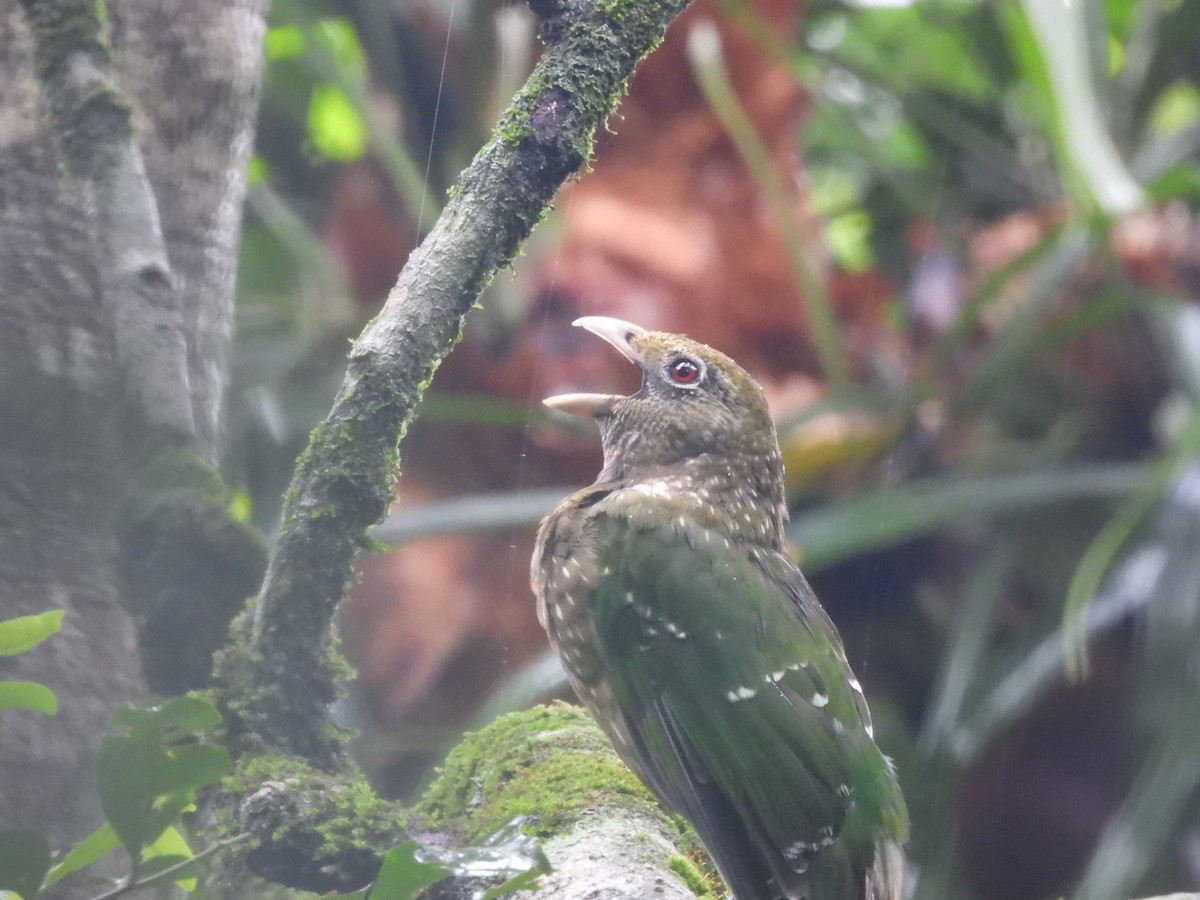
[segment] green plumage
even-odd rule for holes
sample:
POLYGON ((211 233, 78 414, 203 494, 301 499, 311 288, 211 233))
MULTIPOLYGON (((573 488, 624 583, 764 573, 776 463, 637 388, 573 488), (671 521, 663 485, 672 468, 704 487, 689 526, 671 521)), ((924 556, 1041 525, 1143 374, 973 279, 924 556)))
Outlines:
POLYGON ((607 457, 598 483, 566 499, 543 523, 532 567, 540 615, 581 698, 608 732, 625 760, 662 799, 691 819, 738 900, 899 900, 902 890, 901 843, 906 835, 906 811, 890 766, 873 741, 867 704, 847 663, 837 634, 800 572, 782 550, 782 471, 774 432, 759 387, 727 357, 679 336, 651 333, 608 318, 581 321, 638 363, 644 373, 643 389, 630 398, 574 395, 550 403, 599 418, 607 457), (701 370, 678 369, 680 358, 701 370))

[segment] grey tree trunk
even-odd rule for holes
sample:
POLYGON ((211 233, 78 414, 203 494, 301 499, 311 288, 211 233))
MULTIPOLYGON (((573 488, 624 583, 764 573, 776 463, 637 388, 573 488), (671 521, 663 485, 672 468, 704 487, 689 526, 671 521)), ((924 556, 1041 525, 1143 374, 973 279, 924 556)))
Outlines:
MULTIPOLYGON (((150 183, 102 185, 99 193, 68 170, 46 115, 52 101, 35 67, 35 45, 29 15, 74 2, 28 0, 0 5, 0 193, 0 619, 58 607, 67 610, 63 632, 26 655, 0 660, 0 676, 43 681, 57 692, 61 709, 54 719, 32 713, 0 712, 0 823, 39 828, 60 846, 87 834, 100 820, 92 779, 94 752, 114 705, 145 693, 134 622, 122 606, 116 508, 129 473, 128 394, 140 390, 141 412, 154 419, 159 386, 132 378, 111 297, 100 296, 115 283, 96 244, 115 241, 104 214, 105 187, 120 224, 127 201, 148 195, 151 226, 160 222, 169 268, 159 280, 179 329, 150 329, 139 354, 175 356, 192 429, 189 446, 212 461, 219 449, 246 159, 251 151, 267 0, 109 0, 113 81, 133 110, 134 136, 150 183)), ((141 242, 135 229, 121 252, 154 256, 153 240, 141 242)), ((67 56, 75 70, 91 72, 85 54, 67 56)))

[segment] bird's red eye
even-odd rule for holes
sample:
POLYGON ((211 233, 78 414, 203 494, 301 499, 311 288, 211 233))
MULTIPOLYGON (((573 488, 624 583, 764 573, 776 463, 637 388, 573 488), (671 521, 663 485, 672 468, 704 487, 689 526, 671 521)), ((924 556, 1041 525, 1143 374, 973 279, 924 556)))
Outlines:
POLYGON ((702 369, 698 363, 688 358, 684 357, 675 360, 668 365, 668 372, 672 381, 681 385, 693 385, 700 379, 702 369))

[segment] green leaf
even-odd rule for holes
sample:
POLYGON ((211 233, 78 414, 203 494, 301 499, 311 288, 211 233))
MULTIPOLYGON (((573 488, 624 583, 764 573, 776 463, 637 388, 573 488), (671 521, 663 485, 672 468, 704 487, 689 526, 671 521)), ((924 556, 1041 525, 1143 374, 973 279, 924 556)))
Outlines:
POLYGON ((430 535, 472 530, 499 530, 513 527, 534 525, 552 509, 573 487, 562 486, 543 489, 474 494, 397 510, 371 532, 373 538, 397 546, 430 535))
POLYGON ((870 243, 872 224, 870 217, 863 211, 852 211, 837 216, 824 223, 824 235, 828 246, 839 266, 852 272, 860 272, 869 268, 873 263, 873 256, 870 243))
POLYGON ((954 738, 962 717, 968 693, 976 681, 980 668, 985 660, 988 643, 995 626, 996 612, 1013 567, 1013 549, 1007 541, 998 541, 989 551, 976 568, 970 579, 950 633, 947 649, 942 655, 937 682, 927 709, 926 719, 919 738, 920 747, 931 757, 954 738))
POLYGON ((890 546, 954 523, 988 518, 1009 512, 1086 498, 1111 499, 1125 498, 1146 485, 1146 473, 1138 467, 1127 465, 1093 465, 972 477, 962 476, 917 480, 896 487, 861 492, 834 505, 795 517, 787 537, 800 547, 806 570, 814 571, 855 555, 890 546))
POLYGON ((26 652, 59 630, 65 613, 63 610, 50 610, 43 613, 19 617, 0 622, 0 657, 26 652))
MULTIPOLYGON (((995 89, 988 78, 979 54, 972 52, 973 35, 965 35, 963 25, 943 9, 932 15, 916 4, 906 8, 891 7, 872 9, 866 4, 851 18, 847 18, 845 34, 836 46, 836 57, 873 76, 898 92, 909 93, 930 89, 984 102, 992 101, 995 89), (930 21, 936 15, 936 26, 930 21)), ((827 28, 838 24, 834 16, 826 16, 827 28)))
POLYGON ((316 25, 313 35, 329 53, 336 68, 343 76, 361 81, 366 78, 367 70, 366 56, 360 43, 356 27, 346 18, 322 18, 316 25))
POLYGON ((1035 36, 1050 83, 1063 149, 1099 208, 1110 216, 1127 214, 1145 203, 1141 188, 1128 170, 1107 128, 1102 100, 1097 92, 1091 70, 1088 35, 1082 5, 1023 0, 1022 9, 1035 36))
MULTIPOLYGON (((145 848, 144 861, 138 873, 139 879, 147 879, 167 869, 193 858, 194 854, 186 840, 176 827, 167 827, 158 838, 145 848)), ((182 866, 174 875, 173 882, 186 891, 194 890, 205 861, 201 859, 196 861, 195 865, 182 866)))
POLYGON ((232 494, 225 509, 231 518, 240 523, 247 524, 252 523, 253 511, 253 501, 251 496, 246 490, 236 490, 232 494))
POLYGON ((26 900, 33 900, 40 891, 43 880, 51 865, 50 846, 46 839, 37 832, 20 828, 0 828, 0 890, 14 891, 26 900))
POLYGON ((1067 590, 1062 615, 1062 631, 1065 644, 1067 674, 1076 678, 1082 678, 1088 671, 1087 647, 1083 625, 1087 605, 1096 593, 1118 554, 1148 515, 1161 500, 1175 478, 1200 450, 1200 411, 1196 411, 1175 444, 1163 457, 1147 465, 1142 488, 1125 500, 1093 540, 1077 567, 1067 590))
POLYGON ((154 786, 163 767, 165 755, 161 748, 147 740, 128 737, 107 738, 101 744, 97 766, 97 787, 104 814, 132 858, 140 861, 143 846, 158 835, 148 834, 149 820, 157 792, 154 786))
POLYGON ((270 170, 269 164, 260 154, 254 153, 247 162, 247 187, 252 189, 263 185, 268 181, 270 170))
POLYGON ((19 709, 40 712, 50 715, 55 715, 57 711, 57 700, 55 694, 46 686, 36 682, 16 681, 2 681, 0 685, 0 709, 19 709))
POLYGON ((102 741, 97 768, 97 785, 104 813, 133 859, 140 860, 145 847, 158 838, 194 800, 194 790, 220 780, 233 766, 225 749, 197 741, 195 736, 221 721, 218 712, 206 699, 188 695, 148 708, 125 706, 115 713, 111 722, 130 731, 127 735, 108 738, 102 741))
MULTIPOLYGON (((1159 866, 1165 848, 1172 847, 1190 826, 1195 798, 1200 795, 1200 756, 1194 751, 1200 741, 1200 718, 1194 711, 1200 673, 1195 666, 1195 649, 1200 638, 1200 605, 1197 601, 1197 586, 1200 582, 1200 556, 1194 551, 1200 538, 1200 516, 1196 503, 1200 469, 1193 452, 1191 460, 1177 478, 1137 543, 1126 550, 1103 591, 1108 594, 1138 591, 1145 599, 1144 611, 1137 615, 1140 664, 1139 681, 1127 727, 1136 729, 1145 749, 1120 809, 1108 820, 1075 896, 1089 900, 1121 900, 1134 894, 1134 888, 1159 866)), ((1105 599, 1102 595, 1092 604, 1093 608, 1105 599)))
POLYGON ((284 25, 276 27, 269 28, 264 38, 263 44, 264 56, 269 62, 273 62, 297 58, 304 51, 306 44, 306 39, 302 29, 293 25, 284 25))
POLYGON ((357 159, 367 149, 368 131, 358 111, 343 91, 333 86, 324 85, 315 87, 310 100, 307 118, 308 132, 313 145, 322 156, 340 162, 348 162, 357 159))
POLYGON ((68 875, 87 866, 121 846, 120 840, 110 824, 102 825, 70 850, 59 863, 52 867, 46 875, 45 886, 49 887, 68 875))
POLYGON ((171 699, 159 705, 144 707, 129 705, 122 706, 112 715, 111 722, 114 726, 127 729, 132 736, 141 735, 159 737, 168 736, 173 737, 188 736, 200 734, 220 724, 222 716, 210 702, 198 696, 190 695, 171 699))
POLYGON ((1200 120, 1200 92, 1194 84, 1181 80, 1165 90, 1158 98, 1152 110, 1149 123, 1152 131, 1158 134, 1168 134, 1180 131, 1200 120))
POLYGON ((172 824, 178 821, 184 812, 194 808, 195 794, 191 791, 181 791, 160 796, 153 801, 150 812, 146 820, 146 834, 156 836, 142 852, 143 859, 149 855, 149 847, 157 845, 159 839, 172 824))
POLYGON ((146 848, 146 857, 174 856, 182 858, 192 857, 193 852, 183 835, 175 827, 167 827, 159 837, 146 848))
POLYGON ((416 856, 419 847, 413 840, 395 847, 387 854, 375 884, 368 896, 370 900, 409 900, 416 897, 420 892, 446 877, 450 872, 441 866, 419 861, 416 856))
POLYGON ((190 791, 217 782, 232 769, 232 762, 228 752, 219 746, 192 744, 172 750, 167 754, 167 762, 161 771, 156 786, 158 795, 176 791, 190 791))
POLYGON ((218 747, 195 744, 168 751, 143 737, 116 737, 106 739, 101 746, 97 770, 97 783, 103 810, 125 847, 135 859, 140 859, 141 850, 157 837, 192 802, 194 789, 213 783, 225 775, 231 768, 231 761, 226 751, 218 747))

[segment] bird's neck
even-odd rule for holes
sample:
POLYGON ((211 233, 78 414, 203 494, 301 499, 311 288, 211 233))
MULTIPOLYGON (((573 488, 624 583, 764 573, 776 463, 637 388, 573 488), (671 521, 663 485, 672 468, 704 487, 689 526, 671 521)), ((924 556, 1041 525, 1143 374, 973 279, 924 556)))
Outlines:
POLYGON ((682 516, 699 527, 716 532, 733 542, 782 549, 787 513, 784 498, 781 462, 777 448, 773 447, 757 454, 743 453, 733 456, 702 454, 668 466, 641 465, 628 467, 608 459, 599 481, 618 484, 634 498, 645 496, 649 502, 646 506, 669 511, 670 516, 682 516))

